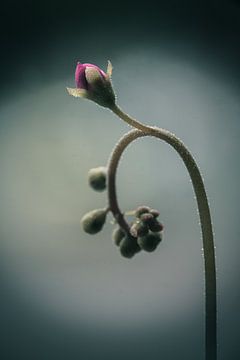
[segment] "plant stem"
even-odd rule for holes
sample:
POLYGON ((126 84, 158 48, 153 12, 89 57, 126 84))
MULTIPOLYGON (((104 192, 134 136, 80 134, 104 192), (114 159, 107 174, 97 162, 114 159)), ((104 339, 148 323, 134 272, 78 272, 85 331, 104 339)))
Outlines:
POLYGON ((121 155, 127 146, 133 141, 140 137, 149 136, 153 136, 165 141, 175 149, 182 159, 189 173, 193 186, 196 197, 200 219, 202 235, 205 272, 205 360, 216 360, 217 358, 216 304, 216 278, 215 255, 212 226, 210 212, 206 193, 200 172, 194 159, 183 143, 173 134, 167 130, 142 124, 125 113, 116 105, 111 110, 119 117, 130 125, 138 129, 130 131, 122 137, 115 147, 110 157, 108 167, 108 193, 109 207, 119 225, 128 233, 129 231, 129 226, 124 217, 119 207, 116 192, 116 172, 121 155))

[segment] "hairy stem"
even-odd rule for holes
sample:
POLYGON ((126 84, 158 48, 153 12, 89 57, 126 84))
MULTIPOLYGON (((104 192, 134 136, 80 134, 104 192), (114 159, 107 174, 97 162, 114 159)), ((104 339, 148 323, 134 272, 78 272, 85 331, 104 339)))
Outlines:
POLYGON ((124 113, 116 104, 111 110, 119 117, 130 125, 138 129, 129 132, 121 138, 111 154, 108 166, 108 191, 109 207, 119 225, 128 233, 129 231, 129 226, 124 217, 119 207, 117 198, 116 187, 116 172, 121 155, 127 146, 133 141, 140 137, 149 136, 153 136, 165 141, 175 149, 182 159, 189 173, 193 186, 196 197, 200 219, 202 235, 205 272, 205 338, 206 360, 217 360, 217 354, 216 318, 216 278, 215 255, 212 226, 210 212, 206 193, 200 172, 194 159, 183 143, 173 134, 167 130, 142 124, 124 113))

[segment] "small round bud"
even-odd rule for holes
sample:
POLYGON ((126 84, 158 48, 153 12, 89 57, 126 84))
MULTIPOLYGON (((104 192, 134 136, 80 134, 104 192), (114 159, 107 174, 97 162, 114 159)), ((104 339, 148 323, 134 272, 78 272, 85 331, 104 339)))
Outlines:
POLYGON ((105 190, 106 188, 106 177, 107 169, 104 167, 96 167, 98 168, 93 168, 89 170, 88 175, 88 182, 91 187, 95 190, 100 192, 105 190))
POLYGON ((121 241, 124 237, 125 236, 125 232, 119 227, 118 227, 113 230, 112 237, 113 241, 116 246, 119 246, 121 241))
POLYGON ((145 206, 140 206, 136 209, 135 214, 135 216, 139 218, 142 214, 147 213, 149 213, 150 209, 149 207, 145 206))
POLYGON ((160 214, 160 212, 158 210, 152 209, 150 210, 150 214, 152 214, 156 219, 160 214))
POLYGON ((142 222, 137 222, 133 224, 130 229, 130 232, 133 237, 137 238, 137 237, 146 235, 148 232, 148 226, 142 222))
POLYGON ((121 240, 120 245, 120 252, 122 256, 128 258, 132 258, 135 254, 141 250, 141 249, 137 243, 136 239, 130 236, 126 236, 121 240))
POLYGON ((163 229, 163 227, 162 223, 161 223, 155 218, 150 222, 149 223, 149 229, 153 232, 161 232, 163 229))
POLYGON ((91 211, 84 215, 81 221, 81 223, 83 230, 87 233, 91 234, 95 234, 99 232, 102 228, 105 222, 107 213, 106 209, 98 209, 91 211))
POLYGON ((147 224, 151 223, 154 218, 152 214, 148 213, 145 213, 140 216, 140 220, 144 223, 147 224))
POLYGON ((148 252, 150 252, 154 251, 157 247, 161 240, 161 237, 159 233, 149 233, 149 234, 143 237, 139 237, 137 240, 138 243, 140 247, 144 250, 148 252))

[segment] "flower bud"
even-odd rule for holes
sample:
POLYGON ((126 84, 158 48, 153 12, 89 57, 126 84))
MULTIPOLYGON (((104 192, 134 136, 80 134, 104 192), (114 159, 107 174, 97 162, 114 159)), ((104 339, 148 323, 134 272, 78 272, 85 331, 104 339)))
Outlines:
POLYGON ((112 86, 111 80, 112 66, 110 62, 108 62, 108 67, 106 73, 97 66, 89 63, 82 64, 78 62, 75 73, 75 79, 76 87, 75 89, 67 88, 70 95, 77 97, 81 97, 89 99, 95 102, 104 107, 111 108, 115 103, 115 95, 112 86))
POLYGON ((149 225, 149 229, 153 232, 161 232, 163 229, 163 227, 162 223, 161 223, 155 218, 149 223, 148 227, 149 225))
POLYGON ((81 221, 81 224, 85 232, 91 234, 95 234, 99 232, 102 228, 105 222, 106 218, 107 210, 105 209, 98 209, 91 211, 84 215, 81 221))
POLYGON ((150 252, 154 251, 157 247, 161 240, 161 237, 159 233, 150 233, 143 237, 139 237, 137 240, 138 244, 141 248, 142 249, 148 252, 150 252))
POLYGON ((158 210, 152 209, 150 210, 150 214, 152 214, 156 219, 160 214, 160 212, 158 210))
POLYGON ((125 232, 119 227, 115 228, 112 234, 112 238, 114 243, 115 243, 115 245, 119 246, 121 241, 125 236, 125 232))
POLYGON ((141 251, 141 249, 139 245, 137 243, 136 239, 131 236, 126 236, 121 240, 120 245, 120 252, 122 256, 128 258, 132 258, 137 252, 141 251))
POLYGON ((106 168, 104 167, 96 167, 98 168, 93 168, 89 170, 88 175, 88 182, 91 187, 95 190, 100 192, 106 189, 106 168))
POLYGON ((135 216, 139 218, 142 214, 147 213, 149 213, 150 209, 149 207, 145 206, 140 206, 136 209, 135 214, 135 216))
POLYGON ((145 214, 140 215, 140 219, 143 223, 147 224, 151 223, 154 218, 152 214, 148 213, 143 213, 145 214))
POLYGON ((130 231, 131 235, 136 238, 140 236, 143 236, 147 234, 148 232, 148 226, 142 222, 138 222, 140 221, 136 222, 131 226, 130 231))

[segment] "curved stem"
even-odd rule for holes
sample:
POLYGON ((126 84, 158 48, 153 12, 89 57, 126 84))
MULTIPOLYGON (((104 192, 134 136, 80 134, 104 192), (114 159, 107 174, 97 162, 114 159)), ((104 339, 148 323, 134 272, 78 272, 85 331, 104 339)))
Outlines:
POLYGON ((217 354, 216 318, 216 278, 215 255, 212 226, 210 212, 206 193, 200 172, 194 159, 183 143, 173 134, 167 130, 155 127, 151 127, 140 123, 126 114, 116 105, 111 110, 122 119, 130 125, 139 130, 133 130, 123 136, 115 147, 110 157, 108 167, 108 189, 109 207, 118 223, 126 232, 129 232, 129 226, 124 217, 118 205, 116 190, 116 172, 121 155, 125 149, 131 142, 140 137, 149 136, 153 136, 165 141, 175 149, 182 159, 189 173, 193 186, 196 197, 200 219, 203 245, 203 251, 205 270, 205 338, 206 360, 217 360, 217 354))

